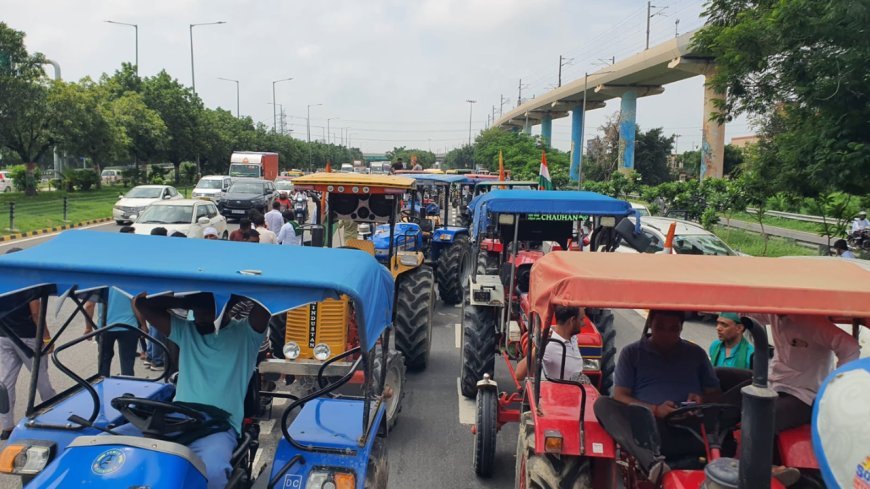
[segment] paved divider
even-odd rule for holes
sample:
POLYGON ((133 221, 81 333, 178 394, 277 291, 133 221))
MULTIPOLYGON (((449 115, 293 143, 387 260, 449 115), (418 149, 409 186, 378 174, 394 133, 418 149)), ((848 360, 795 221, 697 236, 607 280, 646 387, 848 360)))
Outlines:
POLYGON ((70 229, 108 222, 112 221, 112 218, 104 218, 100 219, 89 220, 73 224, 69 224, 20 233, 5 235, 0 235, 0 242, 7 242, 23 238, 30 237, 57 232, 70 229))

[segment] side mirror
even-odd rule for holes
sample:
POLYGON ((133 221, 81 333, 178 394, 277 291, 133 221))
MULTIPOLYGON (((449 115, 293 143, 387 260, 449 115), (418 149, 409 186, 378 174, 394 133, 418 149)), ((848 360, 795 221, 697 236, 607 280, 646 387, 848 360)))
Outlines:
POLYGON ((164 194, 162 197, 162 200, 168 200, 172 197, 168 194, 164 194))
POLYGON ((120 199, 124 198, 124 195, 123 194, 119 194, 118 197, 120 199))
POLYGON ((138 219, 138 214, 133 214, 130 216, 130 220, 134 222, 138 219))
POLYGON ((617 235, 625 241, 630 246, 637 251, 641 253, 645 252, 649 246, 651 241, 649 237, 642 233, 635 234, 635 225, 630 218, 625 217, 621 220, 615 228, 617 235))
POLYGON ((5 386, 0 385, 0 414, 5 414, 9 412, 10 408, 9 402, 8 393, 5 386))
POLYGON ((197 219, 197 223, 201 225, 206 226, 210 224, 210 220, 206 217, 201 217, 197 219))

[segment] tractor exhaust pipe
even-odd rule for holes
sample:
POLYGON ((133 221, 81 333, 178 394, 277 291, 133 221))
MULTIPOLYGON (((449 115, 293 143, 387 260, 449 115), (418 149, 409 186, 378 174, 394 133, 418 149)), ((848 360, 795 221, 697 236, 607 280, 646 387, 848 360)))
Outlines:
POLYGON ((752 335, 757 353, 753 359, 754 364, 752 384, 742 388, 742 433, 751 435, 751 440, 745 436, 740 448, 739 479, 738 488, 743 489, 770 489, 774 442, 774 404, 778 394, 768 386, 767 380, 768 368, 768 347, 767 334, 764 326, 750 318, 742 317, 741 322, 752 335))

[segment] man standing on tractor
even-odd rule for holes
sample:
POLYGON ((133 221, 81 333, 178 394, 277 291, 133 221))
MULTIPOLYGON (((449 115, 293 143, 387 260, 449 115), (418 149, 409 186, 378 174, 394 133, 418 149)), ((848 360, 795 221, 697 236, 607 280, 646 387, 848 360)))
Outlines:
MULTIPOLYGON (((557 323, 550 328, 551 334, 549 339, 557 341, 548 341, 543 358, 543 371, 546 378, 566 380, 577 380, 581 377, 583 369, 583 361, 576 335, 579 334, 585 317, 585 312, 584 308, 568 306, 556 306, 553 311, 557 323), (564 351, 564 372, 561 371, 564 351), (565 345, 564 350, 558 343, 565 345)), ((528 369, 525 357, 518 362, 515 372, 518 381, 524 380, 528 373, 528 369)))
POLYGON ((714 367, 725 367, 741 369, 752 369, 752 356, 755 348, 744 337, 745 326, 740 322, 739 316, 735 313, 729 312, 721 312, 717 318, 716 327, 718 338, 711 343, 709 350, 709 354, 714 367))
MULTIPOLYGON (((207 294, 183 297, 160 296, 148 298, 142 293, 133 299, 133 307, 151 324, 180 347, 179 372, 174 401, 200 411, 210 419, 206 428, 188 447, 201 458, 205 466, 209 489, 224 488, 231 470, 230 459, 242 429, 244 399, 254 370, 259 349, 264 339, 270 317, 268 312, 254 301, 241 300, 228 304, 219 329, 215 328, 215 309, 213 298, 207 294), (180 318, 170 313, 170 309, 190 309, 193 313, 193 320, 180 318)), ((117 428, 118 433, 137 431, 131 423, 117 428)))

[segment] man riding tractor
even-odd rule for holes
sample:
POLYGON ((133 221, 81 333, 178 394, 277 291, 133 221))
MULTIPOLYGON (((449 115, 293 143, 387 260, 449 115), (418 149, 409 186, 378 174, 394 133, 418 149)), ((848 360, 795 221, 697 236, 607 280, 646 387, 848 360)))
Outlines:
MULTIPOLYGON (((617 397, 587 397, 582 406, 594 405, 594 424, 584 412, 564 408, 570 398, 557 394, 552 382, 539 382, 542 360, 539 347, 529 360, 538 376, 524 388, 528 410, 522 415, 516 472, 525 474, 516 487, 589 487, 569 484, 571 480, 608 481, 591 487, 613 487, 619 474, 625 488, 752 488, 785 487, 775 476, 785 473, 773 465, 788 452, 790 458, 813 457, 808 432, 774 435, 775 384, 768 384, 768 356, 755 355, 751 384, 734 388, 720 397, 710 396, 714 380, 725 386, 725 372, 716 371, 716 379, 708 381, 685 363, 691 357, 709 361, 700 349, 684 343, 675 349, 671 340, 654 339, 657 334, 679 338, 671 324, 656 323, 660 318, 674 316, 679 324, 684 311, 736 310, 751 314, 774 312, 787 315, 794 313, 848 323, 856 330, 870 319, 870 288, 866 270, 853 264, 805 259, 746 258, 734 263, 731 259, 712 256, 620 255, 555 252, 540 259, 532 271, 530 281, 533 324, 545 324, 557 306, 615 307, 629 309, 654 309, 646 320, 653 333, 621 353, 619 370, 625 360, 627 373, 617 380, 617 397), (609 463, 590 441, 602 426, 620 448, 618 464, 609 463), (697 450, 663 434, 662 429, 683 434, 684 442, 697 445, 697 450), (558 432, 562 439, 550 442, 558 432), (578 429, 577 419, 585 419, 578 429)), ((767 351, 767 335, 762 324, 744 315, 739 320, 753 336, 756 351, 767 351)), ((534 345, 540 345, 547 332, 534 329, 534 345)), ((613 446, 598 440, 605 453, 613 446)), ((867 422, 866 416, 853 422, 867 422)))
MULTIPOLYGON (((405 368, 394 364, 402 362, 411 370, 423 370, 426 366, 430 351, 434 294, 434 274, 432 268, 425 264, 423 254, 414 246, 421 233, 418 225, 406 235, 396 232, 402 194, 414 190, 414 180, 408 177, 347 173, 320 173, 294 178, 294 188, 305 191, 316 191, 325 193, 326 210, 325 221, 325 246, 353 248, 370 254, 387 267, 395 281, 393 317, 397 353, 392 353, 385 368, 397 382, 392 388, 396 392, 388 414, 391 424, 400 407, 405 368), (351 229, 364 226, 383 226, 379 231, 386 234, 391 245, 383 250, 376 250, 372 240, 349 234, 351 229), (340 222, 344 231, 343 242, 336 242, 335 230, 340 222)), ((345 297, 308 305, 273 319, 269 327, 274 359, 264 366, 264 370, 282 374, 307 382, 304 392, 311 391, 313 377, 325 359, 344 352, 358 345, 357 326, 352 322, 353 307, 345 297)))

